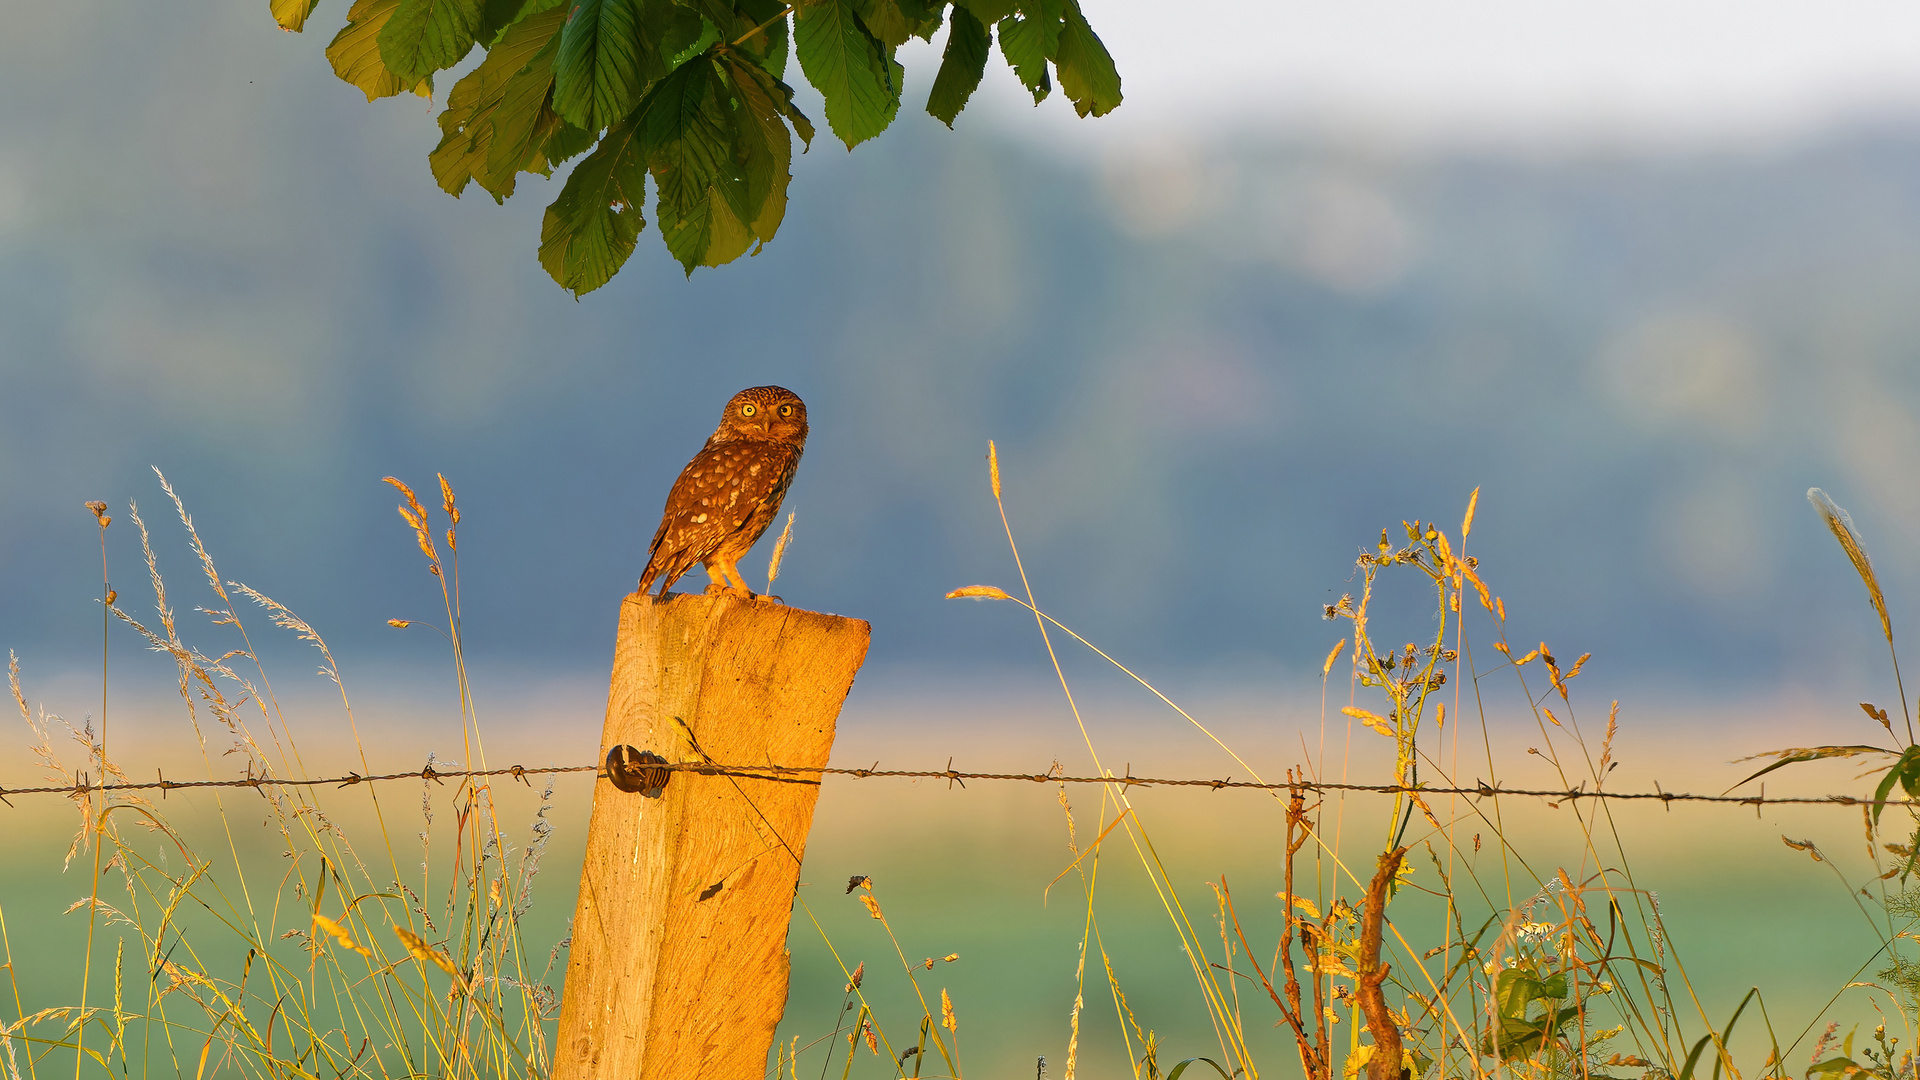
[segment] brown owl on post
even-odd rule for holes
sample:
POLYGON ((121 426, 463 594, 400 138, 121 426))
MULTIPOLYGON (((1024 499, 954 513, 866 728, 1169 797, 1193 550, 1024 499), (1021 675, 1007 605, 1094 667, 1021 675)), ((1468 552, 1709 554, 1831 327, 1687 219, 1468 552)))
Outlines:
POLYGON ((645 594, 656 578, 662 580, 660 595, 697 564, 703 563, 713 581, 707 591, 754 597, 736 565, 774 520, 802 455, 808 431, 805 405, 796 394, 775 385, 743 389, 729 401, 719 426, 674 482, 649 551, 649 561, 637 589, 645 594))

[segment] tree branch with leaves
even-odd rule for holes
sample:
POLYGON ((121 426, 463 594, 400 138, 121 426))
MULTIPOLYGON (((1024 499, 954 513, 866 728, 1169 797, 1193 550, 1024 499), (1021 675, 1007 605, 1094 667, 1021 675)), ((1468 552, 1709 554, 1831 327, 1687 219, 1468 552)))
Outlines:
MULTIPOLYGON (((772 239, 785 216, 794 134, 809 148, 815 133, 785 80, 790 53, 823 99, 827 126, 849 149, 885 130, 898 114, 906 75, 895 54, 912 37, 928 41, 947 27, 943 57, 929 94, 926 110, 950 127, 982 81, 993 44, 1037 104, 1059 87, 1081 116, 1102 116, 1122 103, 1121 82, 1112 58, 1073 0, 644 0, 356 0, 326 52, 336 74, 374 100, 406 93, 432 98, 435 76, 481 50, 485 57, 448 91, 438 121, 443 136, 428 160, 438 186, 457 198, 473 183, 504 203, 522 172, 545 176, 579 158, 544 217, 538 257, 555 282, 579 295, 605 285, 631 256, 644 225, 650 176, 654 219, 669 251, 685 270, 728 263, 772 239)), ((318 0, 269 0, 273 17, 285 31, 302 31, 318 0)))

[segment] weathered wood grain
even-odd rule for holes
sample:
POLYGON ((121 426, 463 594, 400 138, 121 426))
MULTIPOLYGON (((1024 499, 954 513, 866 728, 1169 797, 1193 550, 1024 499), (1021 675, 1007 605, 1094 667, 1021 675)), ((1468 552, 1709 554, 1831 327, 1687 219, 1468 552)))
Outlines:
MULTIPOLYGON (((785 940, 818 784, 676 773, 654 793, 624 792, 604 777, 597 781, 555 1050, 554 1080, 756 1080, 764 1074, 767 1053, 787 998, 789 963, 785 940)), ((634 594, 622 606, 600 758, 622 744, 672 760, 825 766, 837 717, 869 644, 868 623, 764 602, 688 594, 656 598, 634 594)))

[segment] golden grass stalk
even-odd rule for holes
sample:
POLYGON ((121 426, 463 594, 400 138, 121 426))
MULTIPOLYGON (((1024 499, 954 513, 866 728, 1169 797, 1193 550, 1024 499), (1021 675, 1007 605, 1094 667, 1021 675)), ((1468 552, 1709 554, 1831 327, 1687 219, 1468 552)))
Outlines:
POLYGON ((405 496, 406 504, 397 507, 398 512, 414 531, 419 548, 437 570, 439 558, 435 548, 427 514, 411 487, 396 477, 388 476, 382 480, 397 489, 405 496))
POLYGON ((1888 608, 1870 558, 1849 514, 1835 503, 1822 489, 1815 487, 1808 490, 1807 498, 1839 543, 1868 589, 1871 601, 1881 621, 1884 636, 1890 646, 1894 643, 1888 608))
POLYGON ((419 962, 437 967, 452 977, 454 992, 463 996, 467 993, 467 981, 462 971, 443 953, 434 949, 420 935, 402 926, 396 925, 392 928, 404 945, 408 953, 419 962))
POLYGON ((1884 637, 1889 647, 1897 683, 1899 687, 1911 743, 1915 742, 1911 715, 1900 676, 1889 611, 1870 558, 1849 514, 1835 503, 1821 488, 1813 487, 1808 490, 1807 498, 1845 552, 1868 590, 1871 601, 1880 619, 1884 637))
POLYGON ((767 576, 767 592, 771 593, 779 573, 787 549, 792 539, 795 516, 795 512, 790 512, 782 532, 777 539, 768 563, 767 576))
POLYGON ((316 930, 337 940, 341 947, 370 958, 373 954, 371 950, 355 941, 350 931, 331 918, 315 912, 312 916, 313 925, 316 930))
POLYGON ((1334 663, 1347 644, 1347 640, 1343 638, 1333 646, 1324 660, 1322 674, 1324 678, 1329 674, 1334 663))
POLYGON ((460 514, 455 501, 455 496, 450 484, 444 474, 436 474, 443 496, 443 509, 452 523, 456 525, 460 522, 460 514))

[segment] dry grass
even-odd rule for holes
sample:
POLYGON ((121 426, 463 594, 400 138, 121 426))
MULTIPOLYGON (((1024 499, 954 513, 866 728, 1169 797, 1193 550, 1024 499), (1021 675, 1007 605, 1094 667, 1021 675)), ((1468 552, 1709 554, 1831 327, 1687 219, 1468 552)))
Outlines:
MULTIPOLYGON (((69 909, 87 908, 90 920, 79 1003, 22 1015, 18 968, 5 941, 17 1017, 0 1027, 0 1073, 11 1079, 103 1070, 128 1075, 339 1077, 532 1077, 546 1075, 560 944, 523 942, 521 927, 551 828, 552 788, 546 789, 531 822, 508 831, 489 785, 466 782, 444 788, 424 779, 416 832, 398 834, 403 817, 370 787, 337 796, 300 788, 265 787, 215 798, 218 824, 212 837, 189 836, 151 800, 93 790, 73 797, 76 830, 66 858, 92 857, 88 894, 69 909), (379 834, 351 839, 334 819, 348 800, 368 800, 379 834), (249 832, 260 814, 280 856, 270 864, 249 832)), ((308 776, 298 743, 255 649, 250 610, 314 648, 339 691, 342 714, 364 765, 369 761, 335 657, 319 634, 293 612, 256 589, 223 578, 179 498, 161 477, 213 597, 203 612, 228 644, 206 651, 184 637, 139 508, 131 508, 154 590, 156 628, 114 604, 109 609, 153 650, 173 658, 189 729, 209 778, 308 776)), ((431 574, 439 581, 463 706, 465 765, 484 766, 484 754, 469 695, 459 625, 455 496, 442 479, 447 559, 443 562, 418 499, 398 481, 431 574)), ((16 663, 9 675, 16 705, 35 736, 38 761, 49 779, 126 779, 96 732, 29 709, 16 663)))
MULTIPOLYGON (((1906 817, 1900 838, 1877 813, 1866 822, 1877 882, 1845 890, 1882 928, 1876 993, 1894 1017, 1870 1038, 1775 1025, 1756 991, 1727 1016, 1710 1016, 1663 919, 1653 883, 1637 879, 1630 837, 1604 800, 1561 804, 1580 841, 1570 857, 1540 863, 1511 841, 1509 799, 1421 795, 1419 788, 1498 784, 1509 761, 1495 744, 1497 682, 1525 706, 1538 741, 1529 754, 1562 788, 1604 789, 1614 768, 1619 704, 1589 713, 1574 691, 1586 662, 1520 636, 1468 547, 1478 492, 1455 532, 1414 520, 1359 553, 1354 594, 1326 607, 1341 636, 1324 660, 1321 723, 1285 781, 1389 781, 1417 789, 1390 797, 1316 798, 1304 785, 1276 792, 1269 812, 1283 884, 1276 896, 1236 894, 1224 874, 1200 888, 1167 867, 1182 845, 1117 781, 1080 806, 1058 791, 1067 845, 1055 883, 1082 905, 1073 1001, 1061 1003, 1065 1049, 1053 1076, 1081 1075, 1085 1010, 1109 1005, 1135 1080, 1275 1075, 1693 1079, 1806 1071, 1917 1080, 1912 1056, 1920 967, 1910 956, 1920 897, 1906 892, 1920 837, 1906 817), (1208 1046, 1172 1046, 1129 992, 1101 922, 1115 873, 1140 879, 1178 941, 1213 1036, 1208 1046), (1729 1037, 1764 1028, 1765 1060, 1737 1062, 1729 1037), (1408 596, 1420 598, 1417 636, 1393 630, 1408 596), (1276 1061, 1261 1030, 1279 1026, 1293 1049, 1276 1061)), ((0 896, 0 935, 14 1015, 0 1022, 0 1078, 64 1074, 316 1077, 546 1077, 565 941, 525 941, 525 918, 551 830, 552 786, 518 826, 486 783, 423 781, 418 807, 366 786, 345 793, 268 787, 219 800, 212 835, 187 834, 153 801, 90 790, 77 795, 65 865, 88 867, 86 955, 77 1003, 27 1012, 5 898, 0 896), (374 826, 351 837, 339 823, 348 804, 374 826), (257 814, 273 842, 264 853, 251 832, 257 814)), ((224 645, 203 649, 184 634, 138 507, 129 507, 149 570, 155 614, 143 622, 106 595, 108 613, 175 664, 185 721, 209 778, 311 776, 253 642, 255 617, 315 649, 365 772, 376 771, 335 657, 312 626, 259 590, 222 578, 183 505, 161 478, 212 597, 201 610, 224 645)), ((966 1004, 929 976, 959 956, 910 958, 871 878, 847 884, 900 966, 882 982, 860 962, 849 966, 803 895, 796 906, 838 962, 844 990, 831 1030, 777 1046, 769 1076, 961 1077, 966 1004)), ((457 678, 464 768, 487 767, 461 636, 458 563, 460 510, 444 476, 436 509, 396 478, 401 514, 441 597, 444 621, 392 620, 396 628, 444 634, 457 678)), ((968 586, 953 597, 1013 601, 1031 614, 1088 754, 1105 777, 1101 726, 1085 715, 1057 649, 1085 647, 1114 666, 1255 780, 1266 778, 1207 724, 1041 607, 1003 507, 999 507, 1021 587, 968 586)), ((45 775, 125 779, 98 732, 30 708, 16 663, 9 682, 45 775)), ((1908 743, 1782 750, 1763 772, 1828 756, 1892 756, 1880 787, 1920 797, 1920 751, 1908 743)), ((1892 649, 1886 601, 1851 520, 1822 495, 1813 501, 1864 579, 1892 649)), ((988 461, 996 506, 1003 486, 996 446, 988 461)), ((1887 712, 1867 705, 1873 724, 1893 735, 1887 712)))
MULTIPOLYGON (((1550 769, 1560 789, 1603 790, 1613 769, 1619 704, 1608 705, 1604 730, 1586 732, 1572 686, 1590 657, 1565 662, 1546 644, 1512 641, 1508 611, 1466 549, 1478 500, 1473 492, 1455 539, 1434 522, 1404 521, 1399 542, 1385 530, 1357 559, 1358 589, 1324 611, 1349 632, 1326 656, 1319 750, 1306 748, 1288 780, 1394 783, 1412 787, 1380 814, 1376 802, 1333 798, 1309 804, 1305 787, 1275 796, 1285 832, 1278 932, 1264 965, 1224 876, 1212 884, 1208 935, 1166 867, 1149 825, 1121 782, 1104 788, 1085 849, 1063 787, 1061 799, 1086 912, 1064 1077, 1074 1080, 1089 957, 1099 959, 1134 1076, 1175 1078, 1194 1067, 1251 1079, 1278 1063, 1256 1060, 1251 1030, 1279 1023, 1295 1036, 1294 1067, 1309 1076, 1650 1078, 1740 1077, 1728 1040, 1738 1022, 1765 1027, 1766 1060, 1744 1063, 1746 1072, 1785 1077, 1789 1055, 1805 1054, 1811 1023, 1783 1046, 1756 988, 1725 1019, 1709 1016, 1661 916, 1657 894, 1635 875, 1630 843, 1607 800, 1564 801, 1580 837, 1577 860, 1538 867, 1508 841, 1505 798, 1422 797, 1418 788, 1499 784, 1502 770, 1485 694, 1493 679, 1511 680, 1531 714, 1539 745, 1527 750, 1550 769), (1131 1008, 1099 929, 1099 853, 1117 828, 1134 871, 1146 876, 1181 943, 1215 1034, 1214 1048, 1178 1061, 1131 1008), (1388 587, 1425 594, 1432 606, 1421 640, 1406 642, 1375 625, 1377 603, 1388 587), (1371 743, 1391 749, 1391 776, 1352 774, 1371 743), (1411 895, 1419 904, 1396 918, 1386 914, 1411 895)), ((1824 1040, 1813 1051, 1814 1072, 1913 1078, 1913 1045, 1920 970, 1901 950, 1920 922, 1920 895, 1902 889, 1920 865, 1920 829, 1903 845, 1879 837, 1877 810, 1867 829, 1881 890, 1846 888, 1878 906, 1882 984, 1848 982, 1892 1001, 1903 1034, 1889 1038, 1882 1023, 1871 1046, 1834 1055, 1824 1040), (1890 870, 1878 862, 1881 849, 1901 857, 1890 870)), ((1065 632, 1146 688, 1257 779, 1259 773, 1183 708, 1039 607, 1002 504, 998 449, 989 445, 990 478, 1025 599, 990 585, 954 590, 952 598, 1011 599, 1032 613, 1068 706, 1098 767, 1100 749, 1055 651, 1053 632, 1065 632)), ((1880 783, 1882 798, 1895 784, 1920 797, 1920 748, 1851 746, 1782 751, 1772 768, 1820 757, 1877 753, 1899 758, 1880 783)), ((1813 501, 1867 585, 1891 649, 1894 639, 1884 599, 1852 520, 1816 490, 1813 501)), ((1865 711, 1892 733, 1884 709, 1865 711)))

